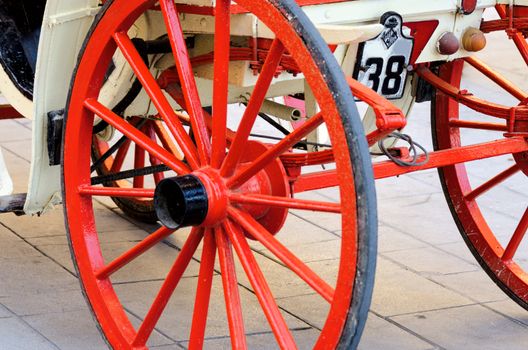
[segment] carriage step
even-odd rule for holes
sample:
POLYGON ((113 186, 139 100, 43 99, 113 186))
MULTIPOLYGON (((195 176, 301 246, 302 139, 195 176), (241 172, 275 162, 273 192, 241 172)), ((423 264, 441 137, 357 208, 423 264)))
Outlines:
POLYGON ((15 194, 3 196, 0 196, 0 214, 5 213, 13 213, 17 215, 24 215, 23 209, 26 201, 27 193, 21 193, 19 194, 15 194))

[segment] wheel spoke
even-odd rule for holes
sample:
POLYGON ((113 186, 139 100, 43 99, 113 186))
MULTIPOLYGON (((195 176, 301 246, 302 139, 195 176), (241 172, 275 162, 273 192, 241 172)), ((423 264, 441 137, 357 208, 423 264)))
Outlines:
POLYGON ((178 117, 153 76, 143 61, 140 55, 136 49, 133 43, 126 33, 121 32, 114 34, 114 38, 121 51, 145 89, 158 111, 169 128, 193 169, 199 168, 199 163, 196 153, 196 149, 178 117))
POLYGON ((185 101, 191 120, 192 129, 195 135, 199 156, 203 166, 209 163, 209 158, 211 154, 211 146, 198 91, 186 44, 177 9, 173 0, 160 0, 160 4, 163 14, 174 56, 180 82, 183 92, 185 101))
POLYGON ((280 40, 275 39, 271 47, 250 99, 237 130, 235 137, 228 154, 221 167, 221 174, 226 177, 232 175, 236 168, 246 146, 247 141, 259 112, 261 108, 273 78, 275 75, 284 51, 284 47, 280 40))
POLYGON ((203 230, 200 228, 194 228, 186 241, 167 276, 152 305, 138 330, 137 334, 132 345, 140 347, 145 345, 149 338, 171 297, 173 293, 191 260, 203 236, 203 230))
POLYGON ((130 147, 131 143, 130 139, 126 139, 126 140, 117 152, 115 157, 114 158, 110 171, 110 173, 114 173, 119 172, 122 168, 125 159, 130 147))
POLYGON ((248 180, 262 169, 266 167, 269 163, 288 150, 303 138, 323 123, 323 115, 320 113, 311 118, 299 128, 295 130, 260 156, 251 164, 243 169, 241 172, 237 173, 227 181, 227 186, 230 188, 236 188, 248 180))
POLYGON ((505 261, 511 260, 514 256, 518 248, 528 229, 528 207, 522 217, 518 225, 501 258, 504 262, 505 261))
POLYGON ((190 169, 181 161, 177 159, 167 151, 138 130, 133 127, 124 120, 115 114, 109 109, 94 99, 87 99, 84 103, 85 107, 113 126, 137 144, 138 144, 151 154, 155 156, 176 172, 181 175, 189 173, 190 169))
POLYGON ((209 230, 205 235, 202 255, 200 265, 197 290, 195 302, 190 336, 189 347, 191 350, 203 348, 204 339, 212 285, 216 250, 216 244, 213 230, 209 230))
POLYGON ((220 228, 215 228, 215 236, 218 249, 222 278, 227 314, 232 346, 233 349, 247 349, 245 334, 245 329, 243 321, 242 310, 238 286, 232 249, 231 244, 227 238, 225 232, 220 228))
MULTIPOLYGON (((155 122, 152 122, 147 125, 147 131, 150 138, 151 138, 155 143, 157 139, 156 136, 156 132, 154 126, 155 122)), ((164 174, 161 172, 157 172, 153 174, 154 180, 156 185, 161 181, 164 179, 164 174)), ((149 159, 152 166, 158 166, 162 164, 157 158, 150 154, 149 155, 149 159)))
POLYGON ((164 148, 169 151, 176 156, 177 159, 182 160, 184 159, 184 156, 179 148, 173 142, 163 125, 161 121, 155 121, 151 124, 156 134, 164 148))
POLYGON ((145 239, 131 249, 127 251, 114 260, 103 268, 96 272, 96 278, 101 279, 106 279, 119 270, 143 254, 158 243, 172 234, 175 231, 162 226, 160 229, 146 237, 145 239))
POLYGON ((274 207, 294 209, 316 211, 334 213, 341 213, 341 204, 337 203, 324 202, 298 199, 294 198, 254 194, 242 195, 244 194, 231 193, 229 196, 230 201, 234 203, 263 205, 269 207, 274 207))
POLYGON ((463 59, 467 62, 472 66, 494 82, 520 101, 524 101, 528 96, 524 91, 495 71, 481 60, 474 56, 470 56, 463 59))
POLYGON ((473 201, 478 197, 488 191, 495 186, 501 183, 519 171, 520 171, 520 167, 516 164, 502 172, 473 190, 465 195, 465 199, 469 201, 473 201))
POLYGON ((448 122, 450 127, 463 128, 486 130, 506 132, 509 130, 506 124, 494 123, 486 123, 482 122, 468 121, 456 119, 452 119, 448 122))
POLYGON ((296 349, 296 345, 292 335, 276 303, 271 291, 261 270, 253 255, 244 235, 239 228, 228 220, 224 222, 224 228, 233 245, 248 278, 256 295, 281 349, 296 349))
POLYGON ((212 126, 212 147, 211 164, 213 168, 219 168, 225 156, 226 143, 228 90, 230 51, 230 12, 231 0, 217 0, 215 11, 214 62, 213 112, 212 126))
POLYGON ((233 208, 229 209, 229 217, 237 223, 268 249, 276 256, 291 270, 295 273, 328 302, 332 302, 334 292, 333 288, 329 285, 320 277, 283 245, 257 221, 245 212, 233 208))
MULTIPOLYGON (((135 146, 134 163, 134 169, 138 169, 146 167, 145 166, 145 158, 146 152, 140 147, 136 144, 135 146)), ((136 176, 133 180, 133 187, 136 188, 143 188, 144 186, 144 176, 136 176)))
POLYGON ((155 189, 131 188, 109 187, 104 187, 86 186, 84 185, 79 188, 79 192, 81 195, 98 196, 119 197, 132 198, 136 197, 141 198, 153 198, 155 189))

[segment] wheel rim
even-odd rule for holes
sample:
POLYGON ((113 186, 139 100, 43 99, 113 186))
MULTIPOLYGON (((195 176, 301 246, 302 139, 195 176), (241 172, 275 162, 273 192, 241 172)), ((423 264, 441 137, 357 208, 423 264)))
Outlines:
MULTIPOLYGON (((477 260, 494 282, 515 301, 525 308, 528 308, 528 276, 523 258, 517 253, 518 245, 514 242, 522 240, 527 227, 528 210, 517 220, 517 224, 511 232, 509 237, 500 237, 496 236, 503 230, 490 222, 491 216, 483 201, 482 196, 489 192, 496 195, 497 191, 504 190, 503 184, 511 177, 522 170, 523 165, 518 160, 513 164, 506 165, 499 171, 495 171, 480 183, 476 183, 474 172, 468 171, 465 163, 438 169, 445 195, 454 218, 466 243, 477 260)), ((433 137, 436 149, 449 149, 464 145, 468 138, 468 130, 460 128, 461 123, 453 124, 453 121, 465 120, 466 113, 461 112, 459 104, 441 92, 437 91, 432 108, 433 126, 433 137)), ((464 60, 457 60, 440 67, 439 76, 454 86, 461 86, 464 68, 464 60)), ((482 164, 482 173, 489 173, 482 164)), ((495 131, 504 132, 501 127, 495 131)), ((511 155, 516 158, 520 155, 511 155)))
MULTIPOLYGON (((331 72, 322 72, 313 55, 327 55, 317 47, 306 47, 288 19, 292 6, 268 1, 238 1, 249 11, 256 15, 277 34, 261 72, 254 92, 233 140, 226 140, 227 96, 227 78, 228 50, 221 51, 230 33, 217 24, 215 53, 220 58, 214 68, 220 78, 215 79, 211 144, 209 140, 208 120, 201 106, 186 50, 176 50, 179 77, 183 87, 179 104, 187 106, 196 147, 163 96, 158 84, 147 71, 125 32, 141 14, 154 5, 156 1, 115 1, 107 3, 86 45, 70 96, 65 138, 63 174, 65 209, 73 255, 85 293, 104 335, 112 346, 144 347, 202 239, 204 243, 199 274, 200 283, 198 287, 190 337, 192 347, 203 343, 215 256, 218 251, 230 335, 233 347, 245 346, 245 335, 233 258, 233 246, 279 345, 284 348, 295 348, 294 340, 249 246, 243 231, 257 239, 326 300, 332 301, 315 348, 357 345, 366 318, 372 286, 375 252, 375 207, 372 177, 366 145, 353 106, 353 99, 346 91, 346 86, 335 79, 337 65, 330 61, 331 72), (192 173, 206 184, 207 201, 216 203, 210 206, 205 224, 193 228, 139 328, 134 328, 114 288, 111 276, 153 246, 172 234, 172 230, 162 227, 109 263, 104 260, 95 221, 92 197, 97 196, 153 198, 154 189, 103 188, 91 185, 90 168, 90 144, 94 113, 104 119, 181 176, 192 173), (276 191, 267 196, 265 191, 234 193, 260 174, 263 165, 267 165, 289 149, 287 141, 296 143, 311 129, 324 122, 331 132, 335 162, 340 178, 340 199, 346 206, 331 203, 291 199, 286 188, 278 198, 276 191), (249 156, 251 163, 240 168, 247 156, 244 149, 261 101, 264 97, 285 49, 292 54, 296 62, 303 62, 302 71, 315 93, 322 110, 318 117, 314 117, 299 131, 272 147, 259 157, 249 156), (273 229, 258 221, 245 204, 283 208, 308 209, 323 212, 341 212, 342 231, 338 276, 335 288, 330 286, 289 251, 273 238, 273 229), (97 100, 107 66, 118 47, 135 71, 186 158, 185 163, 116 116, 97 100), (345 91, 344 96, 336 97, 327 85, 339 91, 345 91), (361 275, 361 283, 355 284, 356 275, 361 275), (343 122, 335 115, 348 115, 343 122), (358 252, 360 243, 367 248, 358 252)), ((184 42, 177 15, 172 1, 159 1, 173 47, 182 48, 184 42)), ((231 2, 218 2, 216 13, 229 23, 225 10, 231 2)), ((300 13, 295 13, 300 27, 307 19, 300 13)), ((273 224, 280 226, 280 213, 273 215, 273 224)), ((267 179, 272 183, 281 182, 267 174, 267 179)), ((283 181, 289 181, 283 172, 283 181)))

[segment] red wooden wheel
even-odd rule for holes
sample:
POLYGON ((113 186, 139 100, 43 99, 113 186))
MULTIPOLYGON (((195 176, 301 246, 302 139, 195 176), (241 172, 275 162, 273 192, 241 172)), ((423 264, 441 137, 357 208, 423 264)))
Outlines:
MULTIPOLYGON (((301 319, 290 317, 306 305, 286 305, 272 293, 275 272, 285 268, 307 288, 314 301, 313 308, 321 307, 315 324, 301 322, 314 335, 312 345, 316 348, 356 347, 365 324, 373 286, 376 249, 376 215, 374 185, 368 148, 353 100, 340 69, 323 41, 300 9, 291 1, 241 0, 237 2, 268 27, 276 36, 262 65, 250 99, 241 117, 228 108, 229 94, 228 86, 230 30, 229 1, 216 1, 214 49, 213 118, 204 112, 187 48, 189 42, 182 31, 178 11, 172 0, 159 0, 160 20, 165 23, 173 51, 178 79, 174 82, 154 78, 137 51, 127 33, 141 15, 156 10, 157 0, 115 0, 106 2, 85 44, 72 86, 67 112, 63 150, 63 197, 70 246, 86 298, 107 341, 115 348, 144 348, 152 344, 153 333, 162 328, 175 299, 181 309, 192 306, 189 320, 180 319, 167 330, 175 340, 189 341, 189 348, 202 348, 209 323, 213 331, 230 337, 233 348, 245 348, 252 343, 246 336, 258 317, 267 319, 269 330, 281 348, 296 349, 295 335, 301 319), (93 123, 96 114, 178 176, 167 177, 151 188, 145 183, 132 187, 113 185, 92 174, 90 154, 93 123), (285 52, 295 61, 318 101, 321 112, 283 139, 270 143, 270 138, 255 137, 256 118, 285 52), (163 122, 185 157, 185 162, 158 137, 152 137, 139 126, 124 120, 99 101, 105 73, 115 52, 123 54, 140 81, 163 122), (331 275, 316 273, 311 265, 302 261, 286 241, 292 228, 284 229, 292 215, 290 210, 311 211, 319 217, 327 215, 340 227, 332 236, 339 238, 331 275), (94 203, 98 196, 152 200, 162 226, 139 242, 116 244, 116 235, 108 235, 94 203), (335 202, 318 193, 305 193, 311 199, 297 199, 291 184, 295 177, 324 169, 313 162, 306 164, 294 160, 303 158, 303 151, 291 151, 310 131, 326 123, 333 146, 320 161, 339 173, 339 186, 331 189, 335 202), (225 300, 226 315, 220 321, 209 310, 219 292, 225 300), (272 271, 263 271, 262 254, 254 254, 258 248, 267 250, 276 262, 272 271), (261 308, 246 307, 248 292, 261 308), (180 248, 175 260, 165 249, 175 245, 180 248), (185 107, 187 118, 174 110, 175 103, 185 107), (166 263, 168 272, 159 277, 159 272, 166 263), (195 278, 190 270, 199 263, 195 278), (234 119, 236 126, 226 129, 234 119), (153 294, 147 289, 156 284, 153 294), (203 242, 201 255, 196 251, 203 242), (194 280, 195 291, 189 286, 194 280), (217 251, 219 264, 215 265, 217 251)), ((108 171, 111 176, 137 178, 137 173, 108 171)), ((133 170, 145 174, 142 161, 133 170)), ((284 73, 299 78, 300 74, 284 73)), ((318 188, 325 190, 324 181, 318 188)))
MULTIPOLYGON (((438 168, 444 192, 453 216, 464 239, 474 256, 493 281, 507 294, 520 305, 528 309, 528 258, 526 246, 528 238, 524 237, 528 226, 528 204, 517 185, 526 175, 526 162, 525 154, 515 154, 510 156, 438 168), (517 177, 517 182, 512 182, 511 177, 517 177)), ((465 107, 438 90, 432 104, 432 122, 433 138, 436 150, 447 149, 503 138, 508 131, 507 123, 489 118, 494 113, 476 113, 465 107)), ((504 93, 497 95, 495 92, 488 97, 491 101, 504 105, 511 101, 512 105, 526 102, 527 94, 478 58, 469 58, 466 63, 461 59, 442 65, 439 70, 439 77, 456 87, 466 88, 466 81, 470 80, 483 86, 488 82, 494 82, 502 88, 504 93)), ((508 50, 501 42, 499 35, 488 41, 491 51, 508 50)), ((514 132, 526 132, 525 123, 519 122, 512 126, 514 132)), ((517 42, 527 53, 528 43, 523 39, 517 42)), ((504 69, 495 65, 503 74, 504 69)), ((480 92, 487 91, 484 87, 480 92)))

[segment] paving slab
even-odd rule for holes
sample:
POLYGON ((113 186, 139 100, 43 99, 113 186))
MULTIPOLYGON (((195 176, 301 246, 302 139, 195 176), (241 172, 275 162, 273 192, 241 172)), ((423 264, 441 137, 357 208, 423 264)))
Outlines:
POLYGON ((78 282, 76 278, 45 256, 31 256, 18 259, 0 259, 0 282, 0 296, 6 297, 8 296, 24 298, 27 295, 35 295, 43 293, 78 289, 78 282))
MULTIPOLYGON (((13 317, 14 315, 11 311, 7 309, 4 305, 0 304, 0 318, 6 318, 13 317)), ((5 298, 0 298, 0 302, 4 302, 5 298)))
POLYGON ((451 291, 428 279, 391 262, 383 258, 379 258, 377 271, 376 280, 371 309, 381 315, 386 316, 411 313, 422 311, 473 304, 474 302, 458 293, 451 291))
POLYGON ((491 302, 484 304, 484 306, 493 310, 501 314, 527 326, 528 326, 528 314, 527 310, 519 305, 515 302, 508 298, 502 301, 491 302))
POLYGON ((479 269, 475 271, 458 273, 447 275, 437 275, 431 276, 431 279, 439 283, 444 286, 480 303, 487 303, 493 301, 499 301, 509 299, 509 298, 499 287, 495 285, 487 274, 483 270, 479 269))
POLYGON ((392 227, 381 224, 380 223, 378 233, 378 253, 386 253, 412 249, 417 249, 431 246, 427 242, 418 239, 406 233, 400 231, 392 227))
POLYGON ((34 328, 44 335, 60 349, 77 350, 105 349, 106 345, 103 339, 98 333, 97 329, 93 325, 93 320, 89 311, 85 308, 84 310, 63 312, 59 314, 44 314, 24 317, 24 320, 34 328))
MULTIPOLYGON (((190 333, 190 323, 193 312, 195 290, 197 283, 197 278, 183 278, 178 285, 157 326, 160 331, 178 341, 187 341, 190 333)), ((157 282, 145 282, 131 283, 119 285, 115 288, 120 299, 135 316, 144 317, 162 283, 157 282)), ((220 275, 215 277, 213 279, 213 288, 209 307, 206 337, 224 337, 229 335, 220 275)), ((245 325, 247 333, 267 332, 271 331, 260 306, 254 294, 243 288, 239 288, 245 325)), ((290 328, 306 328, 307 324, 287 314, 282 313, 290 328)))
POLYGON ((2 350, 26 350, 30 349, 49 350, 58 350, 59 348, 27 324, 20 319, 15 317, 5 318, 0 319, 0 337, 2 344, 2 350))
POLYGON ((359 348, 361 350, 383 349, 416 350, 424 350, 433 348, 433 345, 408 332, 404 329, 370 312, 362 339, 359 348))
POLYGON ((475 271, 481 268, 475 263, 471 264, 455 256, 435 248, 436 247, 420 247, 422 248, 409 249, 383 253, 383 256, 393 261, 404 262, 405 266, 417 272, 421 275, 434 276, 458 273, 471 271, 475 271))
POLYGON ((433 341, 437 344, 447 349, 465 349, 469 350, 478 349, 501 350, 505 349, 514 350, 526 349, 528 342, 528 327, 520 325, 479 305, 471 305, 463 307, 417 313, 402 316, 392 317, 393 320, 433 341))
POLYGON ((400 201, 378 201, 379 220, 384 225, 389 226, 406 233, 420 240, 426 241, 431 244, 439 244, 457 242, 460 238, 457 227, 453 221, 444 197, 442 193, 430 193, 432 194, 419 195, 413 196, 400 201))
MULTIPOLYGON (((276 350, 280 349, 277 343, 275 336, 271 333, 267 333, 263 334, 258 334, 250 335, 246 338, 248 349, 276 350)), ((318 332, 311 329, 304 330, 296 330, 291 332, 297 344, 299 350, 308 350, 313 348, 318 336, 318 332)), ((209 339, 204 342, 204 350, 228 350, 232 348, 231 343, 229 338, 221 338, 219 339, 209 339)), ((182 343, 183 346, 187 347, 187 343, 182 343)))

